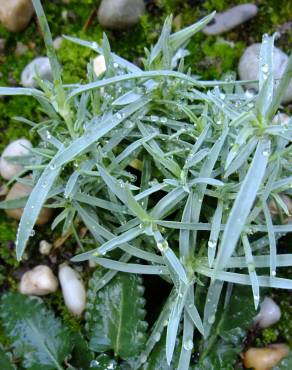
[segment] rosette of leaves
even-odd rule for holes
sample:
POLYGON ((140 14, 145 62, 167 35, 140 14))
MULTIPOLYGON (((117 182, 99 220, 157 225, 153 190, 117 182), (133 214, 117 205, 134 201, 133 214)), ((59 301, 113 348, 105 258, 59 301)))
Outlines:
MULTIPOLYGON (((47 310, 40 299, 27 297, 16 293, 5 294, 1 299, 1 312, 0 316, 5 332, 10 339, 14 352, 15 357, 21 359, 24 368, 31 369, 39 369, 40 367, 45 370, 56 369, 63 369, 62 364, 66 358, 70 355, 74 344, 70 337, 70 332, 54 315, 51 311, 47 310)), ((1 356, 1 361, 8 361, 8 357, 1 356)), ((4 369, 9 369, 9 367, 1 367, 4 369)))
MULTIPOLYGON (((178 32, 171 34, 171 18, 167 18, 157 44, 145 53, 143 70, 111 52, 106 35, 100 45, 67 36, 67 39, 104 55, 107 68, 105 74, 96 77, 90 62, 88 66, 88 84, 63 85, 61 68, 56 58, 48 25, 39 0, 32 0, 45 38, 54 78, 52 83, 38 79, 39 89, 0 87, 0 95, 28 95, 37 99, 46 116, 43 122, 34 122, 18 117, 21 122, 28 123, 41 137, 40 147, 32 149, 29 164, 25 158, 15 159, 26 164, 23 174, 32 173, 31 180, 21 178, 17 181, 28 181, 34 188, 29 198, 20 200, 25 207, 19 226, 16 244, 17 259, 21 259, 41 207, 45 204, 60 210, 51 227, 62 225, 63 233, 71 233, 76 239, 81 250, 85 247, 76 230, 81 223, 90 231, 93 248, 74 257, 74 261, 93 260, 109 270, 102 279, 108 284, 118 271, 129 273, 157 275, 173 285, 171 297, 161 310, 167 323, 166 338, 166 358, 169 365, 173 356, 180 321, 183 321, 181 351, 177 370, 188 369, 192 350, 186 343, 192 342, 195 331, 200 332, 207 340, 216 317, 217 306, 226 283, 250 285, 256 309, 260 298, 260 287, 292 289, 292 280, 277 277, 277 270, 292 265, 292 255, 277 253, 277 240, 292 230, 288 207, 281 199, 281 194, 291 195, 291 120, 282 126, 272 121, 279 110, 281 98, 291 79, 292 56, 280 81, 274 82, 272 55, 275 36, 264 36, 260 55, 259 92, 251 98, 241 87, 249 81, 237 81, 231 76, 220 81, 202 81, 185 70, 184 57, 187 53, 185 47, 191 36, 205 26, 212 19, 213 14, 178 32), (274 217, 270 212, 269 203, 272 199, 276 202, 280 216, 274 217)), ((17 207, 16 201, 0 203, 1 208, 17 207)), ((160 326, 153 333, 163 330, 160 326)))
POLYGON ((98 269, 93 275, 89 283, 88 300, 86 314, 86 327, 88 332, 89 342, 89 346, 92 351, 99 352, 113 351, 115 356, 126 360, 138 355, 143 348, 146 338, 147 323, 143 320, 146 312, 144 308, 145 302, 143 295, 144 290, 140 276, 121 273, 117 274, 108 284, 101 288, 100 279, 101 272, 98 269))

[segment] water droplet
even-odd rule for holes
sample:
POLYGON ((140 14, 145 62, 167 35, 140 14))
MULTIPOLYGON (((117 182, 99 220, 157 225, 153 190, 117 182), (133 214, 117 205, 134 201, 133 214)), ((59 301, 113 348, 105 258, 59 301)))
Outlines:
POLYGON ((45 189, 47 186, 48 185, 46 181, 42 183, 41 186, 41 187, 45 189))
POLYGON ((118 120, 122 119, 122 114, 118 112, 116 115, 116 116, 118 120))
POLYGON ((139 224, 139 229, 143 229, 144 228, 143 224, 139 224))
POLYGON ((217 123, 219 125, 223 124, 222 123, 222 121, 221 120, 217 120, 216 124, 217 123))
POLYGON ((159 117, 154 115, 153 116, 152 114, 150 118, 152 122, 157 122, 159 119, 159 117))
POLYGON ((158 248, 161 252, 165 252, 168 248, 168 242, 165 240, 164 240, 160 242, 157 242, 157 246, 158 248))
POLYGON ((221 93, 220 94, 219 96, 221 100, 224 100, 225 98, 225 94, 221 93))
POLYGON ((160 123, 166 123, 168 121, 166 117, 161 117, 160 121, 162 122, 160 123))
POLYGON ((119 64, 115 62, 114 65, 113 63, 114 68, 118 68, 119 66, 119 64))
POLYGON ((208 247, 213 249, 214 248, 215 248, 217 243, 215 243, 217 242, 211 239, 208 241, 208 247))
POLYGON ((155 333, 154 338, 154 339, 157 343, 159 341, 161 336, 160 333, 155 333))
POLYGON ((56 165, 52 163, 52 164, 49 165, 50 170, 55 170, 56 169, 56 165))
POLYGON ((142 364, 146 362, 147 358, 147 357, 144 353, 142 356, 141 354, 140 361, 142 364))
POLYGON ((48 130, 46 133, 46 139, 49 140, 53 137, 52 136, 48 130))
POLYGON ((268 64, 264 64, 261 68, 261 71, 264 73, 268 73, 269 69, 269 68, 268 64))
POLYGON ((164 327, 168 325, 168 320, 164 320, 163 325, 164 327))
POLYGON ((185 341, 183 344, 184 349, 187 351, 191 351, 193 348, 193 342, 190 338, 189 340, 185 341))
POLYGON ((276 275, 276 271, 274 269, 271 273, 271 274, 274 278, 276 275))
POLYGON ((215 315, 211 315, 208 319, 208 323, 211 324, 213 324, 215 321, 215 315))
POLYGON ((263 153, 262 154, 267 157, 269 156, 270 152, 268 149, 263 150, 263 153))
POLYGON ((134 123, 134 122, 128 120, 128 121, 125 122, 125 127, 128 128, 133 128, 135 124, 134 123))
POLYGON ((30 235, 32 238, 35 234, 35 230, 32 229, 30 233, 30 235))

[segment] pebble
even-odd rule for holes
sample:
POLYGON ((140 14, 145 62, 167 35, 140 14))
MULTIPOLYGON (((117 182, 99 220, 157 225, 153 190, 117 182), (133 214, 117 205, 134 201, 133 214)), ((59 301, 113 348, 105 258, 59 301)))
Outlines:
POLYGON ((15 50, 15 52, 14 52, 16 56, 20 56, 24 54, 28 51, 28 47, 24 44, 21 42, 17 42, 15 50))
MULTIPOLYGON (((32 189, 32 187, 28 185, 17 182, 15 183, 14 183, 7 195, 5 199, 6 200, 13 200, 27 196, 31 193, 32 189)), ((43 207, 41 211, 36 222, 37 225, 41 225, 46 224, 51 218, 53 213, 53 209, 43 207)), ((16 220, 20 220, 23 213, 23 208, 16 208, 12 209, 6 209, 5 211, 8 216, 16 220)))
MULTIPOLYGON (((244 52, 240 59, 238 68, 239 76, 241 80, 254 80, 258 79, 259 59, 261 44, 257 43, 249 46, 244 52)), ((288 56, 283 51, 276 47, 274 47, 273 57, 274 69, 274 76, 276 79, 280 79, 288 63, 288 56)), ((282 104, 289 103, 292 99, 292 81, 291 81, 282 100, 282 104)), ((249 83, 248 87, 258 88, 258 83, 250 84, 249 83)), ((277 86, 278 82, 275 82, 275 87, 277 86)))
POLYGON ((257 14, 258 10, 257 5, 249 3, 248 4, 244 4, 233 7, 221 13, 217 13, 213 19, 202 31, 207 35, 218 35, 228 31, 247 21, 253 17, 257 14))
POLYGON ((43 265, 39 265, 23 274, 21 280, 19 289, 22 294, 31 295, 41 296, 53 293, 57 290, 58 286, 58 281, 52 271, 48 266, 43 265))
POLYGON ((279 321, 281 317, 281 312, 280 308, 273 299, 269 297, 265 297, 263 301, 260 306, 260 312, 255 316, 254 320, 254 324, 258 325, 261 328, 266 328, 271 326, 279 321))
POLYGON ((143 0, 102 0, 101 4, 98 11, 98 19, 100 24, 104 27, 109 29, 118 30, 123 30, 134 25, 138 22, 140 17, 144 14, 145 10, 145 5, 143 0))
POLYGON ((60 36, 56 37, 53 41, 53 45, 55 50, 59 50, 61 48, 63 41, 64 40, 62 36, 60 36))
POLYGON ((104 73, 106 70, 106 66, 105 59, 103 55, 100 55, 95 58, 94 57, 93 64, 93 68, 95 73, 97 77, 104 73))
POLYGON ((34 13, 34 9, 31 0, 0 0, 0 21, 8 30, 13 32, 17 32, 21 31, 25 29, 29 23, 34 13))
POLYGON ((48 57, 38 57, 33 60, 26 66, 22 72, 21 77, 21 84, 25 87, 37 87, 37 82, 35 79, 36 75, 39 74, 40 78, 44 80, 48 80, 51 81, 52 79, 52 73, 51 68, 48 57))
POLYGON ((263 348, 251 348, 240 356, 243 358, 243 363, 246 369, 261 370, 270 370, 276 365, 285 357, 289 354, 289 347, 285 344, 280 343, 278 344, 273 344, 267 347, 263 348))
POLYGON ((71 313, 77 316, 80 316, 84 310, 86 305, 86 293, 84 284, 78 272, 77 272, 66 264, 59 265, 59 279, 65 303, 65 304, 71 313))
POLYGON ((51 250, 53 246, 53 245, 45 240, 41 240, 39 244, 39 250, 41 254, 45 255, 49 255, 51 250))
POLYGON ((11 179, 20 172, 22 171, 23 167, 22 165, 17 164, 13 164, 6 160, 5 157, 22 156, 28 155, 29 153, 29 149, 32 148, 32 144, 28 140, 24 139, 19 139, 10 143, 4 150, 1 156, 0 161, 0 173, 3 178, 7 180, 11 179))

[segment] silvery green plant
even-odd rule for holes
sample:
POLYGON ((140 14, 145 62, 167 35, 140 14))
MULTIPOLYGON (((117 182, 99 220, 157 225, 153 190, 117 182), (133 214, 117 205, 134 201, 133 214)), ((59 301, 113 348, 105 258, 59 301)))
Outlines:
MULTIPOLYGON (((16 240, 16 257, 21 260, 38 215, 43 205, 60 210, 52 224, 52 228, 62 225, 63 233, 71 233, 76 239, 81 252, 72 259, 76 262, 92 260, 107 269, 95 284, 95 293, 107 285, 119 271, 134 274, 158 275, 173 287, 140 355, 133 363, 133 369, 139 369, 146 361, 167 325, 165 344, 167 364, 171 364, 178 336, 182 338, 177 370, 189 370, 194 333, 203 335, 202 348, 208 349, 218 306, 223 302, 226 308, 231 299, 233 284, 250 285, 255 308, 259 307, 260 287, 292 289, 292 280, 277 277, 278 270, 292 265, 292 254, 277 254, 277 240, 292 230, 291 222, 282 222, 290 213, 280 195, 284 193, 291 197, 291 119, 283 126, 272 121, 279 110, 281 98, 290 81, 292 72, 292 56, 280 81, 274 81, 272 56, 275 36, 264 35, 260 55, 259 80, 259 92, 254 96, 245 93, 242 86, 252 81, 236 81, 231 74, 219 81, 202 81, 185 68, 184 58, 187 54, 185 48, 189 39, 212 19, 213 13, 193 25, 175 33, 171 34, 171 17, 166 19, 161 35, 155 46, 145 52, 143 70, 112 52, 107 37, 103 38, 102 45, 70 37, 65 38, 105 56, 106 68, 104 75, 97 77, 88 63, 88 84, 63 85, 62 70, 56 58, 48 25, 40 1, 33 0, 46 45, 54 78, 53 83, 38 79, 39 89, 0 87, 0 95, 28 95, 38 100, 46 118, 43 122, 32 122, 20 117, 19 121, 30 124, 41 138, 40 145, 32 150, 24 171, 16 180, 34 185, 30 197, 1 203, 1 208, 12 208, 25 205, 16 240), (84 223, 92 237, 86 243, 78 237, 77 227, 84 223), (273 199, 279 211, 277 218, 271 214, 269 204, 273 199), (33 177, 28 180, 20 177, 31 172, 33 177)), ((13 158, 25 162, 27 158, 13 158)))

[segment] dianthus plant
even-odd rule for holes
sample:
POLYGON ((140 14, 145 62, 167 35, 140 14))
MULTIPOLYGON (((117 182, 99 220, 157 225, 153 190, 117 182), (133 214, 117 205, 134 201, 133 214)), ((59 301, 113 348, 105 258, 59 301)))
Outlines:
POLYGON ((39 89, 2 87, 0 95, 29 95, 38 100, 46 118, 43 122, 29 122, 41 137, 39 147, 31 150, 30 161, 17 181, 29 181, 34 188, 26 202, 16 241, 16 258, 21 259, 39 213, 44 204, 60 210, 51 227, 63 224, 63 233, 72 234, 77 240, 80 252, 72 261, 92 260, 107 269, 100 282, 104 287, 120 270, 131 274, 148 274, 157 275, 172 285, 171 293, 135 366, 138 370, 153 348, 157 336, 167 324, 166 345, 166 360, 171 363, 178 333, 182 329, 182 342, 178 365, 180 370, 189 368, 194 333, 201 333, 207 343, 219 303, 223 300, 227 306, 234 284, 250 285, 256 309, 259 303, 261 287, 292 289, 292 280, 276 276, 286 267, 292 265, 292 254, 278 254, 277 240, 292 230, 291 218, 282 194, 291 195, 291 119, 279 124, 278 116, 281 99, 291 78, 292 56, 280 81, 275 81, 273 74, 273 47, 275 36, 264 35, 260 53, 257 95, 245 94, 243 87, 252 81, 236 81, 232 73, 219 81, 202 81, 185 68, 186 45, 191 36, 204 27, 212 18, 213 14, 178 32, 171 34, 171 17, 166 19, 161 35, 155 46, 145 52, 142 69, 112 52, 108 40, 105 35, 101 45, 71 37, 65 39, 91 49, 105 58, 106 72, 99 76, 95 75, 92 63, 88 63, 88 83, 69 85, 62 84, 62 71, 55 54, 48 25, 39 0, 33 0, 46 45, 53 74, 53 82, 38 80, 39 89), (77 228, 84 224, 92 236, 86 244, 78 236, 77 228), (28 173, 33 173, 30 180, 19 178, 28 173))

